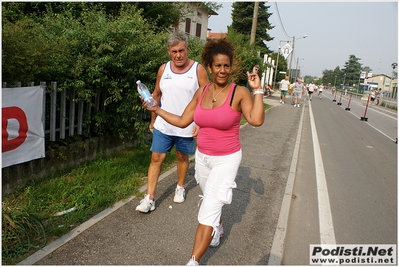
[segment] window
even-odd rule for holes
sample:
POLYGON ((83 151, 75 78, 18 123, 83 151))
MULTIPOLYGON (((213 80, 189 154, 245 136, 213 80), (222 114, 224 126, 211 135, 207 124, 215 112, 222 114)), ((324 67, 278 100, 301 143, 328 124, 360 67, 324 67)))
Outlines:
POLYGON ((189 34, 190 34, 191 24, 191 19, 190 18, 186 18, 185 32, 189 34))
POLYGON ((199 23, 197 23, 196 26, 196 37, 199 37, 200 39, 201 35, 201 26, 203 26, 199 23))

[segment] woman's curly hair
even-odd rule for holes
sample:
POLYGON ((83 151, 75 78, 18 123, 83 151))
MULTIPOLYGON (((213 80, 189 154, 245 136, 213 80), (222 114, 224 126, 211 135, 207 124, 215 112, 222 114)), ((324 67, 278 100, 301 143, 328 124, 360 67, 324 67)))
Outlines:
POLYGON ((212 66, 214 56, 219 54, 228 56, 230 58, 230 62, 231 66, 233 64, 234 52, 234 48, 230 42, 229 42, 228 42, 225 38, 214 41, 216 40, 208 40, 203 50, 201 58, 204 65, 205 66, 212 66))

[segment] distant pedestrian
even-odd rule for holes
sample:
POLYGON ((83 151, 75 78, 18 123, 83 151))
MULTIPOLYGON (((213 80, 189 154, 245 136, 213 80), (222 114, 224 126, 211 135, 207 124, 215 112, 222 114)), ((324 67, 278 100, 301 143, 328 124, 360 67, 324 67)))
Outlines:
POLYGON ((303 84, 301 79, 297 79, 297 83, 296 81, 293 86, 294 90, 294 107, 300 107, 300 103, 302 94, 305 92, 305 88, 304 84, 303 84))
POLYGON ((280 102, 283 104, 285 104, 286 96, 287 95, 290 84, 289 80, 289 76, 286 76, 285 79, 281 80, 279 87, 280 90, 281 98, 280 102))
POLYGON ((324 88, 325 88, 324 83, 322 83, 319 87, 318 95, 321 100, 322 98, 322 96, 324 88))
POLYGON ((376 96, 376 90, 374 89, 373 88, 370 94, 370 98, 371 104, 375 104, 374 103, 376 96))
POLYGON ((382 92, 381 93, 381 88, 379 88, 378 92, 376 94, 376 101, 377 99, 376 105, 379 105, 382 92))
POLYGON ((312 82, 307 85, 307 89, 309 97, 309 99, 311 102, 312 98, 316 85, 315 86, 314 81, 310 81, 312 82))

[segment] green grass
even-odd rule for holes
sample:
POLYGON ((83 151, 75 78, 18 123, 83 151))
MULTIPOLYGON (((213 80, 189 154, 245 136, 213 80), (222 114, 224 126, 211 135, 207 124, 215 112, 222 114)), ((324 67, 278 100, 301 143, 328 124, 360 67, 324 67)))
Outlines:
MULTIPOLYGON (((67 233, 75 227, 117 202, 135 195, 140 197, 144 194, 138 191, 140 187, 146 183, 147 170, 150 163, 151 155, 149 144, 116 152, 110 156, 102 156, 79 167, 69 169, 55 173, 39 181, 35 181, 16 191, 12 195, 3 196, 2 203, 2 265, 15 265, 46 245, 67 233), (58 213, 73 208, 75 210, 60 216, 53 216, 58 213)), ((162 166, 161 173, 176 165, 175 148, 168 154, 162 166)), ((265 109, 270 109, 270 105, 265 104, 265 109)), ((242 117, 241 125, 247 122, 242 117)))
MULTIPOLYGON (((2 200, 2 264, 13 265, 19 262, 47 244, 65 234, 72 229, 113 204, 134 195, 143 195, 138 190, 146 181, 147 172, 150 161, 151 153, 148 145, 117 152, 107 157, 100 157, 79 167, 68 170, 51 175, 40 181, 32 183, 8 196, 4 196, 2 200), (61 216, 54 216, 57 212, 61 212, 75 207, 75 210, 61 216)), ((176 165, 175 150, 172 150, 167 156, 162 166, 162 172, 176 165)))
POLYGON ((397 110, 397 106, 395 105, 390 105, 385 102, 383 102, 382 101, 381 106, 395 110, 397 110))
MULTIPOLYGON (((245 116, 241 116, 241 118, 240 125, 244 125, 246 122, 247 124, 247 122, 244 117, 245 116)), ((273 106, 265 103, 264 104, 264 109, 267 110, 271 108, 273 106)))

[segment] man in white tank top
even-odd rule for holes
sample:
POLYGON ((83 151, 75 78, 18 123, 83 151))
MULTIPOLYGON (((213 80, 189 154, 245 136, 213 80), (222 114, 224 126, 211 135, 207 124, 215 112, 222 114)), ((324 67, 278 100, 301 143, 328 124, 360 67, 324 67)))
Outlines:
MULTIPOLYGON (((158 70, 155 88, 152 94, 154 98, 165 110, 174 114, 181 115, 188 104, 192 99, 197 89, 209 83, 208 77, 204 67, 197 62, 188 58, 188 43, 187 36, 182 32, 178 31, 171 34, 168 39, 168 53, 171 59, 170 61, 162 65, 158 70)), ((160 172, 161 166, 167 154, 175 144, 178 162, 177 167, 178 179, 175 191, 174 202, 181 203, 185 201, 185 192, 184 185, 189 166, 189 155, 195 153, 195 141, 193 137, 194 129, 194 123, 183 129, 171 125, 163 119, 152 112, 151 117, 150 129, 153 133, 151 152, 152 150, 151 162, 148 171, 148 182, 147 193, 144 198, 136 208, 136 210, 145 213, 155 210, 155 200, 154 196, 160 172)))

